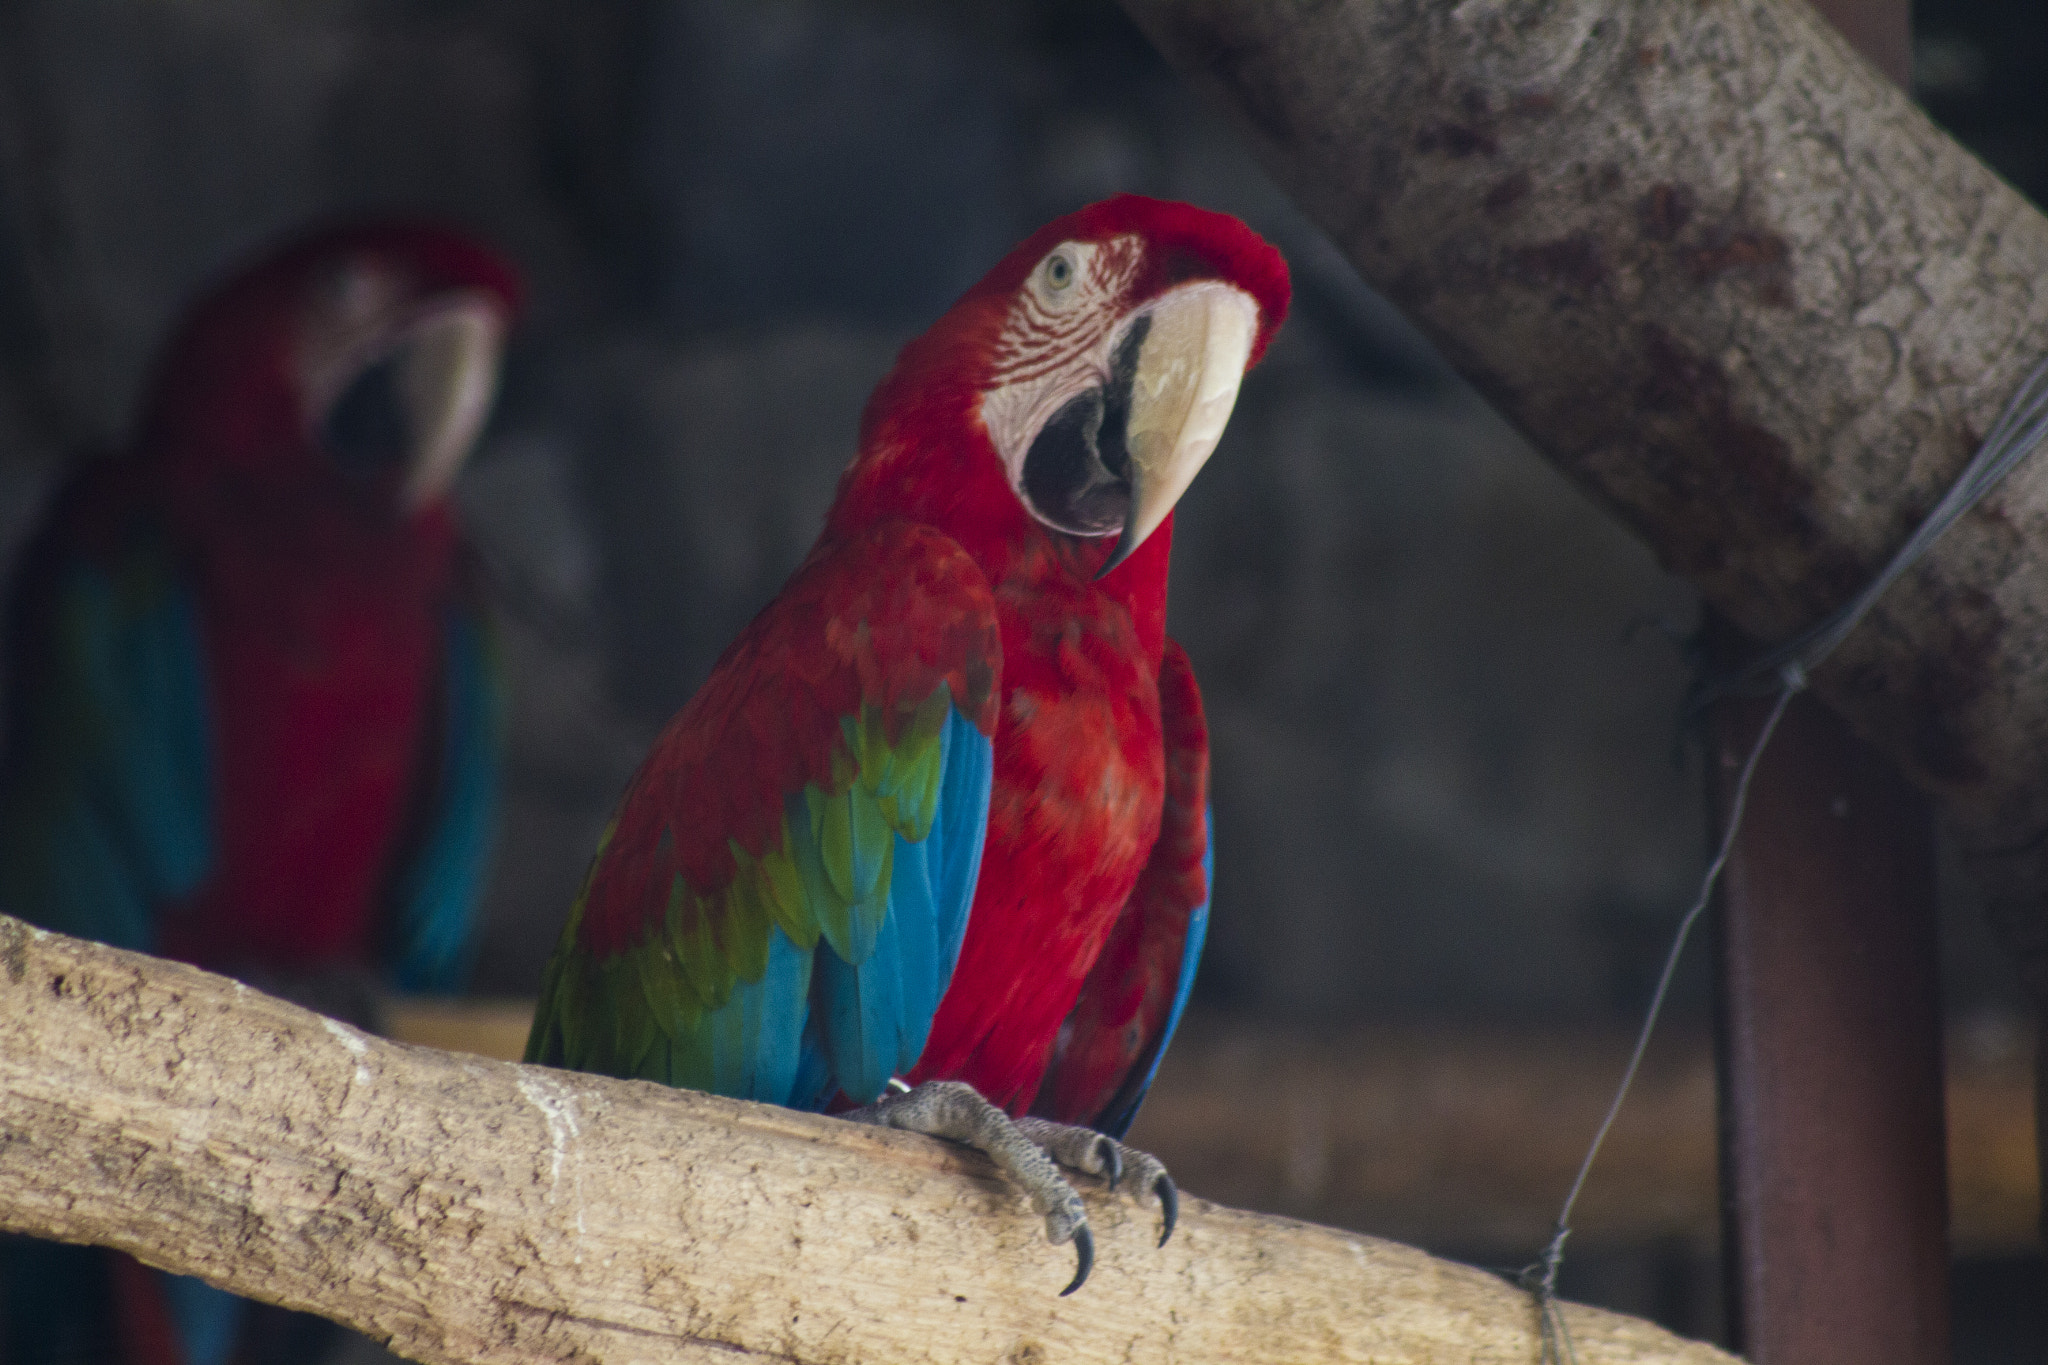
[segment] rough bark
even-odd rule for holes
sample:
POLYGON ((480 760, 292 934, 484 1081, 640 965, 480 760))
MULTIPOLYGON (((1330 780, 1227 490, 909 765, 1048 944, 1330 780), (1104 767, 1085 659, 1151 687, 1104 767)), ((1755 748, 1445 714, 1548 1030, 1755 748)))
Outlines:
MULTIPOLYGON (((1185 1187, 1217 1200, 1435 1245, 1495 1250, 1495 1260, 1529 1253, 1547 1239, 1590 1132, 1599 1124, 1634 1039, 1623 1030, 1531 1031, 1361 1028, 1304 1030, 1196 1012, 1184 1020, 1131 1137, 1134 1144, 1160 1155, 1185 1187)), ((1573 1248, 1685 1241, 1709 1249, 1718 1236, 1714 1066, 1709 1038, 1681 1028, 1661 1035, 1576 1210, 1573 1248)), ((1964 1255, 2016 1255, 2035 1246, 2037 1200, 2030 1036, 2008 1021, 1985 1017, 1955 1031, 1944 1063, 1953 1244, 1964 1255)), ((403 999, 385 1008, 392 1035, 404 1041, 510 1059, 519 1057, 532 1007, 531 1001, 439 1002, 403 999)))
MULTIPOLYGON (((1267 165, 1364 274, 1432 335, 1455 365, 1554 460, 1755 639, 1782 639, 1850 596, 1940 494, 2026 371, 2048 353, 2048 220, 1941 132, 1806 5, 1790 0, 1612 4, 1612 0, 1303 0, 1124 0, 1182 73, 1237 113, 1267 165)), ((2048 793, 2037 758, 2048 746, 2048 573, 2036 548, 2048 528, 2048 459, 2034 458, 1936 547, 1816 678, 1817 691, 1941 802, 2038 994, 2048 995, 2048 793)))
MULTIPOLYGON (((1534 1361, 1530 1300, 1497 1278, 1385 1242, 1188 1200, 1173 1242, 1155 1250, 1152 1214, 1090 1190, 1099 1261, 1086 1289, 1060 1300, 1072 1254, 1045 1246, 1039 1219, 977 1156, 946 1144, 769 1107, 389 1043, 197 970, 37 931, 0 917, 0 1228, 110 1246, 257 1298, 333 1317, 422 1362, 731 1361, 737 1354, 791 1361, 1534 1361)), ((1620 1316, 1572 1307, 1568 1317, 1584 1362, 1728 1362, 1726 1355, 1620 1316)))

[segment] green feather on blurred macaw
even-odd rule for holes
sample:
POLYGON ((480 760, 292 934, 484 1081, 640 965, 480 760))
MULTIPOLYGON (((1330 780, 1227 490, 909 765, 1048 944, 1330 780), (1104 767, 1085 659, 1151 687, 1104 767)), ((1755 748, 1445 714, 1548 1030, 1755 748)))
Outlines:
POLYGON ((1187 997, 1207 921, 1210 863, 1206 728, 1187 659, 1164 635, 1171 509, 1220 438, 1242 379, 1284 318, 1290 291, 1280 254, 1235 219, 1175 203, 1123 195, 1053 222, 1020 245, 904 352, 872 398, 821 538, 781 592, 733 644, 630 781, 545 973, 527 1060, 642 1078, 933 1133, 979 1145, 1025 1187, 1057 1243, 1076 1241, 1084 1281, 1093 1249, 1082 1207, 1052 1162, 1128 1180, 1173 1223, 1174 1188, 1156 1159, 1120 1145, 1187 997))
MULTIPOLYGON (((360 1012, 376 979, 414 990, 452 990, 462 979, 494 821, 502 700, 448 491, 487 414, 519 288, 510 267, 464 235, 425 223, 387 222, 332 229, 288 246, 216 287, 185 316, 159 360, 130 449, 90 465, 64 488, 19 569, 10 605, 8 742, 0 774, 0 909, 39 925, 220 970, 336 1014, 360 1012)), ((243 1333, 245 1304, 219 1291, 84 1249, 13 1243, 7 1259, 7 1364, 104 1352, 151 1365, 222 1365, 243 1333)))

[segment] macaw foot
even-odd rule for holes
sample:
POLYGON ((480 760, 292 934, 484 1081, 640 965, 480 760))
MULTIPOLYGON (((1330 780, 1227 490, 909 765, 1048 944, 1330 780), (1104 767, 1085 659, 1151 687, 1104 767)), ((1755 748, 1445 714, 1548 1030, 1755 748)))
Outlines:
POLYGON ((1093 1130, 1030 1117, 1013 1120, 963 1081, 932 1081, 841 1115, 852 1121, 891 1127, 959 1142, 984 1153, 1027 1194, 1035 1210, 1045 1218, 1048 1240, 1054 1245, 1075 1242, 1078 1259, 1077 1273, 1061 1295, 1071 1295, 1085 1283, 1093 1266, 1093 1240, 1081 1202, 1054 1163, 1103 1177, 1112 1189, 1128 1177, 1141 1200, 1160 1204, 1164 1226, 1160 1246, 1171 1236, 1177 1217, 1177 1192, 1163 1165, 1155 1158, 1093 1130))
POLYGON ((1087 1127, 1061 1124, 1034 1116, 1013 1121, 1019 1130, 1061 1165, 1103 1177, 1110 1190, 1126 1186, 1142 1204, 1156 1204, 1162 1212, 1162 1230, 1157 1245, 1164 1247, 1176 1227, 1178 1210, 1177 1187, 1163 1164, 1154 1156, 1087 1127))

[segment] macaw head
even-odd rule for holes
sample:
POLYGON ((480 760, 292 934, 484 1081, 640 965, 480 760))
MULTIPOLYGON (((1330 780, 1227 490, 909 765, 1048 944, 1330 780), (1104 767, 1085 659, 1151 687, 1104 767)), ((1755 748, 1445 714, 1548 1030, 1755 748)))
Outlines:
POLYGON ((908 461, 941 465, 928 472, 927 511, 986 517, 994 501, 1072 552, 1064 558, 1098 578, 1124 561, 1157 531, 1216 446, 1246 374, 1286 316, 1289 271, 1278 251, 1233 217, 1176 203, 1123 194, 1054 221, 1016 248, 903 354, 872 400, 863 424, 863 460, 884 468, 908 461), (945 450, 929 439, 937 430, 947 439, 945 450))
POLYGON ((481 429, 495 390, 505 337, 520 302, 516 274, 496 253, 457 231, 424 222, 387 221, 333 228, 293 242, 212 290, 189 311, 160 358, 144 413, 139 447, 171 474, 173 486, 198 499, 231 484, 240 502, 317 499, 353 506, 381 524, 396 525, 440 503, 481 429))

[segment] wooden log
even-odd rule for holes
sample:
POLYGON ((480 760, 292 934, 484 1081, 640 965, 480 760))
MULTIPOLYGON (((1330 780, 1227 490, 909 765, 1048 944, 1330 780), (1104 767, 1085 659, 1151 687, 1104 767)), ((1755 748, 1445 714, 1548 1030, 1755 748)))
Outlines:
MULTIPOLYGON (((1224 1203, 1363 1230, 1507 1262, 1540 1248, 1627 1056, 1631 1038, 1622 1030, 1349 1027, 1310 1030, 1195 1012, 1183 1023, 1131 1138, 1162 1157, 1187 1190, 1224 1203)), ((1683 1242, 1708 1255, 1718 1242, 1714 1057, 1704 1032, 1674 1026, 1660 1037, 1579 1204, 1573 1247, 1683 1242)), ((1951 1035, 1945 1064, 1953 1246, 1961 1255, 2005 1257, 2037 1248, 2031 1036, 2016 1020, 1989 1016, 1967 1021, 1951 1035)), ((396 1000, 385 1009, 395 1037, 516 1060, 530 1019, 531 1001, 431 1002, 396 1000)))
MULTIPOLYGON (((1153 1215, 1102 1191, 1087 1192, 1099 1262, 1085 1290, 1061 1300, 1072 1253, 1044 1245, 1041 1220, 978 1156, 947 1144, 783 1109, 390 1043, 194 969, 51 934, 0 917, 0 1229, 110 1246, 249 1296, 332 1317, 423 1362, 726 1362, 752 1356, 787 1361, 1533 1361, 1536 1349, 1529 1298, 1498 1278, 1386 1242, 1187 1200, 1173 1241, 1155 1249, 1153 1215)), ((1582 1362, 1731 1362, 1733 1357, 1621 1316, 1573 1306, 1566 1311, 1582 1362)))
MULTIPOLYGON (((1237 115, 1265 164, 1362 272, 1431 335, 1454 365, 1564 469, 1755 640, 1781 640, 1843 601, 1878 567, 1950 481, 2025 373, 2048 352, 2048 220, 1938 129, 1807 6, 1792 0, 1616 5, 1607 0, 1345 0, 1281 5, 1262 0, 1123 0, 1181 73, 1237 115)), ((1941 803, 2038 997, 2048 998, 2048 791, 2037 759, 2048 743, 2048 458, 2035 457, 1936 546, 1814 680, 1820 695, 1941 803)))

